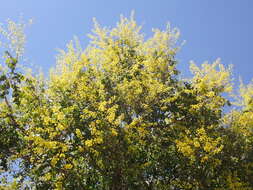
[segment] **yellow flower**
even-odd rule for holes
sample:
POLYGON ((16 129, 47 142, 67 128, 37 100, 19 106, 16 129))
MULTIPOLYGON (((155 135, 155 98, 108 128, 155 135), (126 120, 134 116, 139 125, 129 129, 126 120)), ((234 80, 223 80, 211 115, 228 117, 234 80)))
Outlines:
POLYGON ((47 181, 51 179, 51 174, 49 173, 47 173, 44 177, 45 180, 47 181))
POLYGON ((71 164, 67 164, 63 167, 66 169, 72 169, 73 165, 71 164))
POLYGON ((62 147, 62 152, 66 152, 67 151, 69 147, 68 146, 64 144, 62 147))
POLYGON ((206 152, 210 152, 213 148, 211 144, 208 142, 207 142, 204 147, 204 149, 206 152))
POLYGON ((62 190, 63 189, 62 184, 62 183, 63 182, 59 181, 56 183, 56 187, 55 190, 62 190))
POLYGON ((94 139, 95 143, 99 144, 103 142, 103 141, 102 137, 98 137, 94 139))
POLYGON ((200 147, 200 143, 198 141, 194 141, 193 143, 196 148, 200 147))
POLYGON ((98 109, 101 111, 105 111, 106 110, 106 106, 107 102, 105 101, 103 102, 101 102, 98 109))
POLYGON ((57 128, 60 130, 64 130, 65 128, 66 127, 61 124, 58 124, 57 128))
POLYGON ((49 149, 53 149, 57 147, 57 143, 55 142, 49 142, 45 143, 45 146, 49 149))
POLYGON ((54 168, 57 163, 59 159, 58 157, 53 157, 53 158, 50 163, 51 163, 51 164, 54 168))
POLYGON ((111 123, 112 123, 115 118, 115 114, 116 113, 112 112, 107 116, 108 121, 111 123))
POLYGON ((55 113, 59 111, 60 107, 58 106, 53 106, 52 109, 53 112, 55 113))
POLYGON ((81 138, 82 137, 82 133, 81 133, 80 129, 76 129, 75 131, 78 138, 81 138))
POLYGON ((49 135, 50 140, 51 139, 55 137, 56 135, 57 137, 57 132, 51 132, 49 135))
POLYGON ((202 163, 208 160, 208 156, 204 156, 201 160, 202 163))
POLYGON ((60 111, 57 115, 57 119, 60 121, 64 119, 64 114, 61 112, 60 111))
POLYGON ((47 126, 50 122, 51 120, 51 118, 46 116, 45 118, 44 116, 44 122, 47 126))
POLYGON ((93 141, 91 140, 87 140, 86 139, 85 144, 87 147, 91 147, 93 145, 93 141))
POLYGON ((117 136, 118 135, 117 131, 113 128, 112 127, 111 132, 113 136, 117 136))

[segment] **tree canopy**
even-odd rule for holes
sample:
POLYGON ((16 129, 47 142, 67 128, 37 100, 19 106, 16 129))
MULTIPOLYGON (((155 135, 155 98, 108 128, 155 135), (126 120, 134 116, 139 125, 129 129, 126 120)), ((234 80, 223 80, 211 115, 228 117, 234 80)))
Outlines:
MULTIPOLYGON (((239 93, 235 93, 231 75, 231 67, 224 67, 218 59, 212 63, 207 62, 199 66, 193 63, 189 64, 193 78, 183 79, 177 67, 178 63, 176 56, 180 48, 178 29, 167 26, 165 30, 154 29, 151 37, 145 38, 133 17, 127 18, 121 17, 115 28, 103 28, 95 21, 93 33, 89 36, 91 40, 86 49, 82 49, 78 42, 73 41, 68 44, 66 51, 62 50, 58 56, 55 67, 51 69, 49 78, 34 74, 18 68, 22 63, 19 53, 24 49, 11 46, 13 51, 6 51, 0 73, 0 168, 1 176, 0 189, 68 190, 72 189, 81 190, 197 190, 246 190, 253 189, 253 87, 253 83, 239 86, 239 93)), ((10 22, 10 31, 20 31, 23 26, 10 22)), ((23 42, 18 33, 12 32, 17 38, 9 38, 15 44, 23 42)))

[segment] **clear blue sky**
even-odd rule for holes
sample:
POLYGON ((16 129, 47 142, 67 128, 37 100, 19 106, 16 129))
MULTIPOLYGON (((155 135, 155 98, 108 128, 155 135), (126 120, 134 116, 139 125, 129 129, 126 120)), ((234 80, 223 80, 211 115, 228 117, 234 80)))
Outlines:
POLYGON ((120 13, 129 16, 131 10, 135 10, 137 21, 143 25, 143 32, 150 36, 152 28, 159 28, 164 29, 167 22, 179 28, 181 32, 181 40, 186 40, 186 43, 178 55, 179 64, 178 66, 187 76, 189 60, 193 60, 200 64, 205 60, 214 61, 217 57, 221 58, 223 65, 233 64, 236 79, 240 74, 246 83, 251 80, 253 71, 253 60, 253 0, 9 0, 7 1, 2 1, 0 7, 0 22, 4 22, 8 18, 17 19, 22 12, 25 19, 33 18, 34 24, 28 29, 28 41, 26 51, 26 56, 32 62, 42 67, 44 71, 48 71, 50 67, 54 65, 56 52, 56 48, 64 48, 66 43, 75 35, 79 37, 84 47, 87 45, 88 41, 86 34, 90 32, 92 27, 92 18, 96 17, 101 24, 107 26, 114 26, 118 20, 120 13))

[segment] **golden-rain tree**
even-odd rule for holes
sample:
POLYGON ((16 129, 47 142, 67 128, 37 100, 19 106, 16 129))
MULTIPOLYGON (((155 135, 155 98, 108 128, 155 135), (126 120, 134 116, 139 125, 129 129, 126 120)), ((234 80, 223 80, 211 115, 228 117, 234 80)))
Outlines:
POLYGON ((240 92, 237 96, 237 109, 232 109, 228 98, 232 91, 231 68, 225 68, 218 59, 213 63, 204 63, 200 68, 192 62, 190 69, 194 76, 188 80, 181 79, 180 74, 176 67, 178 62, 175 58, 180 46, 178 44, 179 31, 168 25, 165 30, 154 29, 151 38, 145 38, 133 17, 128 18, 122 17, 114 29, 103 28, 95 21, 93 32, 89 46, 84 51, 78 43, 70 42, 57 58, 56 66, 52 69, 47 79, 17 69, 19 57, 7 51, 5 55, 5 67, 0 69, 0 128, 2 136, 0 140, 0 170, 10 172, 13 166, 19 169, 14 174, 14 182, 8 183, 8 179, 0 183, 0 189, 19 189, 23 188, 41 190, 53 189, 58 190, 133 190, 137 189, 158 190, 201 190, 205 189, 216 190, 224 189, 239 190, 253 189, 253 161, 252 146, 253 106, 252 102, 253 84, 240 86, 240 92), (225 106, 231 107, 231 111, 224 111, 225 106))

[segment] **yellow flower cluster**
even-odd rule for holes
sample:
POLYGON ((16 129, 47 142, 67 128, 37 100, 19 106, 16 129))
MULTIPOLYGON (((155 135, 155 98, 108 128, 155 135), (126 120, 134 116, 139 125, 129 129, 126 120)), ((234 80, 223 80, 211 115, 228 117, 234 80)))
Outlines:
POLYGON ((181 140, 176 140, 175 142, 178 149, 184 156, 188 157, 193 161, 197 160, 195 159, 200 159, 201 162, 205 162, 207 161, 215 155, 222 151, 223 147, 222 142, 220 137, 216 138, 209 137, 206 132, 206 131, 203 127, 196 130, 196 137, 192 138, 191 139, 189 135, 191 135, 189 130, 187 130, 185 134, 181 140), (199 155, 198 154, 198 153, 201 148, 205 154, 199 155), (199 158, 197 157, 200 156, 199 158))

